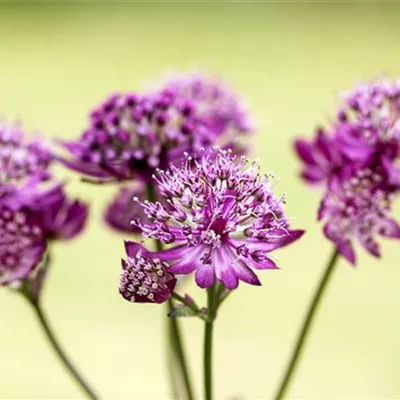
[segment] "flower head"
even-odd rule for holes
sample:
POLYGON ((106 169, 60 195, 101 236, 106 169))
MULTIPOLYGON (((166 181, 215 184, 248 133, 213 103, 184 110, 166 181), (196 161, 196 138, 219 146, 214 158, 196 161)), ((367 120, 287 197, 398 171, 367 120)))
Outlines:
POLYGON ((160 195, 165 200, 164 204, 145 201, 143 205, 146 213, 151 223, 136 222, 146 237, 154 238, 171 247, 166 250, 152 254, 161 260, 169 263, 169 272, 176 274, 188 274, 195 271, 196 282, 201 287, 210 287, 218 279, 229 289, 237 288, 239 280, 255 285, 261 285, 253 269, 273 269, 278 268, 269 253, 298 239, 303 232, 290 230, 288 220, 283 211, 284 197, 275 197, 271 187, 271 177, 261 175, 255 162, 245 169, 248 160, 243 156, 239 159, 229 150, 215 148, 198 161, 187 155, 183 166, 172 166, 167 172, 159 171, 156 178, 160 195))
POLYGON ((153 92, 143 93, 119 93, 111 96, 92 111, 88 127, 78 141, 63 143, 74 159, 63 160, 67 166, 89 176, 105 179, 116 180, 139 179, 148 183, 157 168, 167 168, 172 163, 178 163, 183 157, 184 151, 197 156, 201 147, 209 148, 218 142, 243 152, 245 148, 236 144, 236 134, 249 131, 251 126, 247 114, 233 93, 216 82, 196 77, 174 79, 166 83, 163 87, 153 92))
POLYGON ((400 228, 390 216, 393 202, 400 188, 400 82, 378 81, 361 85, 345 97, 329 133, 320 133, 314 143, 309 143, 299 139, 296 143, 296 150, 304 164, 303 177, 307 182, 322 182, 326 183, 325 192, 320 208, 319 217, 327 221, 324 230, 325 236, 335 243, 339 252, 353 264, 356 260, 353 244, 353 240, 358 240, 365 250, 377 257, 381 256, 376 238, 378 235, 400 239, 400 228))
POLYGON ((84 133, 78 142, 64 144, 76 159, 65 161, 68 166, 90 176, 123 180, 137 177, 147 182, 157 167, 163 168, 182 157, 185 151, 193 152, 208 140, 208 134, 207 127, 195 120, 191 111, 181 107, 178 103, 176 94, 169 90, 165 89, 158 92, 149 94, 139 94, 133 93, 113 95, 91 113, 89 127, 84 133))
POLYGON ((44 235, 44 231, 36 214, 26 207, 13 209, 3 204, 0 207, 0 285, 5 285, 27 278, 39 264, 42 258, 46 248, 46 243, 44 235))
POLYGON ((368 166, 387 174, 388 179, 394 184, 400 186, 400 81, 396 82, 378 80, 367 84, 360 85, 351 93, 345 97, 345 102, 339 113, 340 121, 337 125, 336 135, 342 151, 349 159, 364 166, 368 166))
POLYGON ((382 189, 381 183, 382 177, 367 170, 356 170, 350 179, 343 183, 338 180, 333 181, 322 202, 319 212, 319 218, 327 220, 324 230, 325 235, 337 245, 338 250, 350 263, 355 264, 356 260, 352 240, 356 239, 369 253, 376 257, 380 256, 379 246, 376 240, 376 236, 380 235, 385 237, 400 238, 400 226, 390 216, 395 193, 382 189))
POLYGON ((163 303, 170 297, 175 287, 177 280, 168 270, 168 264, 154 257, 149 256, 148 252, 141 246, 131 242, 125 242, 126 251, 128 256, 126 260, 122 260, 122 270, 119 288, 120 294, 127 300, 131 302, 148 303, 163 303))
POLYGON ((18 127, 5 124, 0 125, 0 196, 17 188, 25 186, 37 181, 46 179, 50 176, 48 169, 53 157, 48 144, 38 138, 29 142, 24 137, 22 130, 18 127))

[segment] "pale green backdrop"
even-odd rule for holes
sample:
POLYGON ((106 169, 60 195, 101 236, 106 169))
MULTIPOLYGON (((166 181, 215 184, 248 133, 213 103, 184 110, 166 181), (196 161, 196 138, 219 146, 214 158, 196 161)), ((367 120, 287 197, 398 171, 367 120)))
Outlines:
MULTIPOLYGON (((308 229, 307 235, 295 245, 279 253, 281 271, 261 271, 262 287, 241 286, 226 304, 217 322, 215 362, 218 398, 267 399, 271 397, 289 353, 293 339, 313 289, 331 250, 331 245, 321 236, 321 226, 314 221, 320 192, 306 189, 297 177, 297 163, 290 146, 297 134, 311 135, 315 124, 328 122, 335 109, 339 90, 350 89, 355 82, 385 72, 396 78, 400 73, 400 6, 388 3, 300 3, 270 4, 254 3, 218 4, 194 2, 169 4, 153 3, 110 4, 94 3, 0 5, 0 117, 21 120, 28 131, 39 130, 50 137, 75 137, 85 127, 87 111, 112 91, 142 89, 167 70, 188 71, 198 69, 221 75, 234 84, 250 105, 260 128, 254 141, 254 156, 260 157, 263 171, 274 171, 281 179, 277 190, 288 192, 288 214, 296 218, 294 225, 308 229)), ((88 231, 77 241, 56 246, 53 266, 44 295, 44 305, 63 342, 78 363, 107 399, 168 399, 162 338, 163 307, 130 304, 120 299, 117 289, 124 237, 111 233, 102 222, 101 211, 114 189, 79 184, 77 177, 69 173, 72 191, 94 204, 88 231)), ((297 399, 381 399, 400 397, 400 290, 400 272, 398 243, 385 242, 382 262, 363 255, 356 270, 342 261, 329 290, 290 395, 297 399)), ((43 339, 30 308, 19 298, 1 289, 0 294, 0 398, 80 398, 80 394, 63 371, 43 339)), ((200 395, 202 325, 198 320, 184 320, 193 373, 200 395)))

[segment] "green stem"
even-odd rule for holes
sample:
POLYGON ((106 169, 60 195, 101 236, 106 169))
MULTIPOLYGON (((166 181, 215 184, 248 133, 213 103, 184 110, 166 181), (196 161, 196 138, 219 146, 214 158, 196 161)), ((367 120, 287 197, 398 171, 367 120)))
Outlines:
POLYGON ((73 379, 82 390, 86 394, 88 398, 93 400, 97 400, 98 398, 94 391, 89 385, 83 378, 61 347, 52 329, 49 324, 47 319, 40 305, 36 302, 32 301, 27 297, 28 300, 32 306, 45 335, 53 349, 66 369, 70 374, 73 379))
MULTIPOLYGON (((171 349, 180 369, 181 375, 184 383, 186 394, 186 398, 189 400, 194 400, 191 381, 188 369, 187 362, 182 341, 180 327, 176 318, 168 318, 168 322, 169 328, 168 330, 171 349)), ((171 299, 169 299, 168 304, 168 309, 169 311, 173 309, 173 303, 171 299)))
POLYGON ((207 291, 208 297, 207 305, 208 313, 208 319, 205 323, 204 350, 204 394, 205 400, 212 400, 213 396, 212 365, 212 359, 213 325, 215 317, 215 286, 211 286, 207 291))
MULTIPOLYGON (((177 363, 180 371, 181 378, 184 384, 187 400, 194 400, 192 385, 189 372, 185 353, 183 343, 181 331, 179 323, 176 318, 168 318, 168 327, 167 331, 168 339, 170 345, 173 358, 177 363)), ((156 201, 156 193, 153 185, 149 184, 146 187, 147 199, 152 202, 156 201)), ((155 243, 157 251, 162 251, 163 247, 161 242, 155 239, 155 243)), ((171 298, 167 301, 168 313, 172 310, 174 306, 171 298)), ((172 381, 173 392, 176 392, 176 386, 172 381)), ((171 359, 168 364, 171 365, 171 359)), ((172 373, 170 378, 173 379, 172 373)))
POLYGON ((325 272, 320 281, 303 323, 292 355, 284 376, 279 386, 275 399, 279 400, 283 398, 289 385, 301 356, 302 350, 307 338, 321 300, 330 280, 339 256, 339 252, 335 249, 327 265, 325 272))

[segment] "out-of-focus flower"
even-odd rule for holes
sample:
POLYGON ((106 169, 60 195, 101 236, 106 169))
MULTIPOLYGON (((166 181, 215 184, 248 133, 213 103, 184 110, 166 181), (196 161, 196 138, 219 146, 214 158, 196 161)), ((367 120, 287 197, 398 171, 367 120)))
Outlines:
POLYGON ((279 268, 270 257, 270 252, 293 242, 301 236, 304 231, 290 230, 288 221, 283 211, 284 197, 275 197, 271 187, 271 176, 262 176, 256 163, 245 169, 248 160, 243 156, 239 159, 229 150, 215 148, 198 161, 187 155, 184 165, 171 167, 167 172, 160 171, 156 178, 160 195, 166 201, 162 204, 146 201, 142 204, 151 223, 136 222, 141 228, 145 237, 157 239, 171 248, 153 254, 153 256, 169 264, 169 272, 176 274, 188 274, 195 271, 196 283, 203 288, 209 287, 219 280, 229 289, 236 289, 240 280, 255 285, 261 284, 253 269, 274 269, 279 268))
POLYGON ((46 248, 46 242, 43 228, 37 215, 27 208, 23 207, 11 208, 1 203, 0 208, 0 285, 5 285, 27 278, 39 264, 42 258, 46 248))
POLYGON ((336 244, 338 250, 350 263, 355 264, 356 258, 352 242, 357 239, 366 251, 376 257, 380 257, 379 246, 375 238, 380 235, 386 237, 400 239, 400 226, 391 217, 392 205, 395 195, 393 191, 384 190, 381 185, 382 177, 370 170, 356 170, 350 179, 342 183, 336 178, 331 184, 321 204, 318 218, 327 220, 324 230, 325 235, 336 244))
POLYGON ((156 93, 142 95, 134 93, 113 95, 91 113, 89 127, 78 141, 65 143, 66 148, 71 152, 74 158, 70 160, 65 160, 66 165, 84 174, 95 177, 122 180, 136 178, 148 182, 157 167, 163 168, 180 159, 185 151, 193 152, 208 140, 208 128, 193 118, 192 113, 178 107, 176 94, 169 90, 164 89, 156 93))
POLYGON ((304 164, 303 177, 307 182, 325 181, 325 193, 320 207, 319 218, 327 221, 324 230, 326 237, 335 243, 339 252, 354 265, 356 260, 353 244, 355 239, 372 255, 379 257, 380 253, 376 237, 380 235, 400 239, 400 227, 390 216, 393 202, 397 196, 400 184, 400 82, 392 82, 385 80, 378 80, 371 83, 359 85, 351 94, 346 95, 330 131, 322 136, 319 134, 315 142, 311 144, 301 140, 296 141, 296 150, 304 164))
POLYGON ((238 133, 244 133, 251 130, 250 118, 233 93, 216 81, 198 77, 189 76, 168 81, 160 90, 143 94, 136 93, 114 94, 92 111, 88 128, 78 140, 64 143, 65 148, 71 153, 72 158, 62 160, 69 167, 85 175, 106 180, 128 180, 133 178, 149 183, 152 175, 157 168, 166 169, 172 163, 178 163, 186 152, 193 155, 198 155, 201 148, 209 148, 217 143, 234 149, 242 153, 246 151, 246 146, 238 144, 236 140, 238 133))
POLYGON ((394 82, 386 80, 378 80, 371 83, 360 85, 351 93, 345 97, 345 103, 339 113, 340 121, 336 129, 336 135, 344 154, 351 160, 373 169, 380 173, 386 173, 388 178, 393 184, 400 186, 400 81, 394 82))
POLYGON ((122 261, 122 271, 119 288, 120 294, 127 300, 131 302, 148 303, 162 303, 169 299, 176 285, 177 280, 168 270, 168 264, 155 257, 152 257, 143 246, 130 242, 126 242, 125 245, 127 255, 127 259, 122 261))
POLYGON ((144 188, 138 185, 131 187, 124 187, 119 189, 115 197, 106 210, 105 215, 105 220, 108 225, 118 231, 126 233, 140 233, 141 229, 132 223, 133 220, 139 219, 143 220, 147 218, 144 213, 143 208, 138 202, 132 199, 137 198, 141 201, 144 201, 146 194, 144 188))
POLYGON ((42 180, 48 179, 50 175, 48 168, 53 158, 49 145, 44 140, 37 138, 28 142, 25 138, 22 131, 19 127, 2 123, 0 126, 0 196, 22 187, 31 185, 42 180))

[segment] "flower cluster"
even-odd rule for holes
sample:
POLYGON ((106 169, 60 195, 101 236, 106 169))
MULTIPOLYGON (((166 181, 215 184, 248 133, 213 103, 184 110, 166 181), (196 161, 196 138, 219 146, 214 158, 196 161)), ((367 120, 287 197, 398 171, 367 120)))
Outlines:
POLYGON ((368 252, 377 257, 381 254, 376 239, 377 235, 395 238, 400 238, 400 228, 390 216, 393 202, 400 188, 400 82, 378 81, 361 85, 351 93, 345 96, 335 121, 329 131, 319 129, 314 141, 297 140, 295 144, 296 150, 303 163, 302 177, 309 183, 321 183, 325 185, 326 191, 320 208, 319 217, 328 221, 324 229, 325 235, 336 244, 340 253, 352 263, 357 262, 351 240, 356 239, 368 252))
POLYGON ((52 162, 55 158, 48 144, 39 138, 34 141, 27 141, 21 130, 11 126, 4 125, 0 130, 0 167, 1 171, 0 182, 0 285, 7 285, 33 276, 40 265, 49 240, 58 239, 69 239, 81 232, 84 227, 87 217, 88 209, 85 204, 77 200, 72 200, 67 197, 63 184, 57 182, 51 171, 52 162))
MULTIPOLYGON (((239 141, 239 135, 251 132, 252 126, 249 115, 232 90, 225 86, 218 80, 198 75, 176 76, 162 84, 160 88, 143 93, 120 93, 112 95, 90 113, 88 126, 79 139, 62 143, 72 157, 62 160, 68 167, 90 177, 107 181, 130 181, 135 180, 137 184, 151 184, 153 175, 158 168, 166 169, 172 164, 178 164, 183 158, 185 152, 194 155, 199 155, 202 148, 207 149, 218 143, 221 147, 232 148, 236 153, 247 154, 247 147, 239 141)), ((137 209, 129 196, 130 192, 145 191, 137 186, 133 188, 125 188, 119 191, 105 213, 105 220, 114 228, 127 232, 136 231, 127 221, 122 221, 120 217, 134 216, 137 209)))
MULTIPOLYGON (((284 197, 275 197, 271 185, 271 175, 261 175, 257 163, 249 164, 245 156, 237 157, 229 150, 224 150, 217 147, 197 159, 187 154, 183 165, 172 166, 166 171, 159 170, 155 178, 163 203, 146 201, 141 204, 150 222, 134 221, 140 227, 145 237, 155 239, 168 246, 166 250, 151 253, 144 249, 136 252, 146 257, 147 262, 160 262, 167 272, 174 274, 189 274, 194 272, 197 284, 204 289, 219 281, 228 289, 236 289, 240 281, 255 285, 261 284, 253 270, 272 269, 278 268, 269 253, 293 242, 301 236, 303 231, 290 229, 288 220, 283 211, 284 197)), ((140 244, 128 243, 129 248, 140 244)), ((123 272, 123 286, 126 279, 123 272)), ((128 256, 132 258, 132 252, 128 252, 128 256)))
POLYGON ((45 141, 38 139, 30 141, 24 140, 23 133, 19 127, 3 123, 0 127, 0 197, 17 188, 21 188, 29 186, 39 181, 48 179, 49 175, 48 168, 53 158, 49 146, 45 141))

